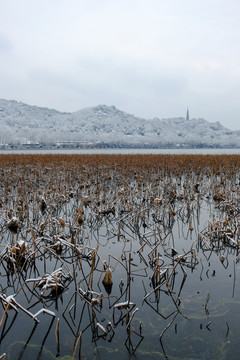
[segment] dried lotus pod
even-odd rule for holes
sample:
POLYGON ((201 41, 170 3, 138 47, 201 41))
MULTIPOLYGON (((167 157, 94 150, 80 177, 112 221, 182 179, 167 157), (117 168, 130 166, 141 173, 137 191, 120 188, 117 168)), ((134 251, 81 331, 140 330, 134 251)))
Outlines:
POLYGON ((47 206, 46 202, 44 198, 42 198, 40 202, 40 209, 42 213, 43 214, 44 214, 47 208, 47 206))
POLYGON ((59 220, 59 223, 61 227, 65 227, 66 226, 65 221, 61 218, 57 219, 59 220))
POLYGON ((83 199, 83 204, 86 206, 90 204, 91 200, 89 196, 84 196, 83 199))
POLYGON ((82 223, 83 225, 84 219, 80 214, 77 218, 77 222, 79 226, 80 225, 81 227, 82 223))
POLYGON ((15 217, 13 217, 8 221, 7 226, 7 227, 11 232, 16 233, 17 233, 18 228, 19 224, 18 223, 18 219, 15 217))
POLYGON ((113 282, 112 281, 112 273, 110 268, 109 267, 106 271, 105 275, 102 282, 107 293, 110 294, 112 289, 113 282))

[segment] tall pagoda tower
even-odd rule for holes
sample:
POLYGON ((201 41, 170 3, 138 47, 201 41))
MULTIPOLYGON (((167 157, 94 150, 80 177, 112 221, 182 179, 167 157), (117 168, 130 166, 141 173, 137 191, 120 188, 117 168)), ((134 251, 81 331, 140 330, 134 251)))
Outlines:
POLYGON ((186 120, 187 121, 189 121, 189 109, 187 107, 186 120))

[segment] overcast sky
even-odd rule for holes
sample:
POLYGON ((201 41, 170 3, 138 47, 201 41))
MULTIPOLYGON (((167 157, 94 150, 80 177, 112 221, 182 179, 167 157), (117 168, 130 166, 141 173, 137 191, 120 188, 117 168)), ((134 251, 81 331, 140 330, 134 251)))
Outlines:
POLYGON ((190 118, 204 118, 210 122, 219 121, 225 126, 231 129, 240 129, 240 0, 234 0, 0 0, 0 98, 13 99, 33 105, 48 107, 71 112, 99 104, 114 105, 120 109, 144 118, 163 118, 185 116, 189 106, 190 118))

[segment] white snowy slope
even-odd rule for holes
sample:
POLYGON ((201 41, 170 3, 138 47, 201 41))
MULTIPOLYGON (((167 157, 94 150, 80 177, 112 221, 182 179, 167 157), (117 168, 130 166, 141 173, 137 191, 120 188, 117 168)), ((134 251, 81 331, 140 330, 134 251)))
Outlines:
POLYGON ((86 108, 73 113, 64 113, 51 109, 34 106, 30 106, 17 101, 0 99, 0 144, 20 144, 39 143, 44 146, 58 143, 71 142, 79 145, 89 143, 96 146, 103 143, 109 146, 159 147, 176 146, 198 147, 201 146, 239 147, 240 131, 232 131, 222 126, 219 122, 211 123, 203 119, 193 119, 187 120, 183 118, 166 119, 162 120, 157 118, 149 120, 139 118, 119 110, 114 106, 99 105, 95 107, 86 108))

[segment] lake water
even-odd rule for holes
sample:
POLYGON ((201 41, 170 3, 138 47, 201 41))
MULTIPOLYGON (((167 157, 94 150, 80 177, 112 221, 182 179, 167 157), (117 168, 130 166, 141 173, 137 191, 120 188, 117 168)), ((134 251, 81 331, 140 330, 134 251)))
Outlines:
POLYGON ((27 149, 15 150, 11 150, 5 149, 7 150, 0 149, 0 154, 171 154, 175 155, 188 154, 201 154, 205 155, 210 154, 210 155, 223 154, 240 154, 240 148, 236 149, 219 149, 213 148, 215 149, 80 149, 76 150, 70 149, 43 149, 45 150, 37 149, 31 150, 27 149))
POLYGON ((5 317, 1 306, 0 316, 3 320, 0 329, 0 354, 7 352, 7 359, 71 359, 76 346, 76 359, 90 359, 118 360, 178 359, 215 360, 238 359, 239 346, 240 302, 239 224, 240 204, 239 172, 209 174, 209 168, 203 167, 200 173, 191 171, 181 174, 179 170, 174 176, 157 168, 150 177, 144 173, 131 171, 122 173, 117 169, 100 166, 94 173, 94 168, 66 167, 65 171, 52 172, 50 165, 18 167, 14 162, 15 170, 10 167, 1 172, 0 238, 1 242, 0 283, 1 294, 13 295, 17 302, 34 315, 42 308, 56 313, 55 319, 45 313, 38 316, 40 323, 36 323, 20 309, 17 314, 14 309, 9 309, 5 317), (64 282, 63 292, 57 296, 48 289, 42 293, 43 287, 37 284, 59 268, 72 276, 64 282), (24 239, 31 252, 25 254, 26 266, 15 265, 14 245, 24 239), (21 229, 16 233, 9 227, 6 219, 10 212, 22 219, 21 229), (111 269, 113 282, 110 288, 105 287, 102 282, 106 265, 111 269), (47 212, 40 211, 39 195, 45 192, 47 212), (216 191, 225 193, 225 201, 212 200, 216 191), (63 246, 59 251, 55 246, 59 240, 63 246), (84 218, 82 223, 79 214, 84 218), (82 332, 81 345, 79 338, 82 332))

